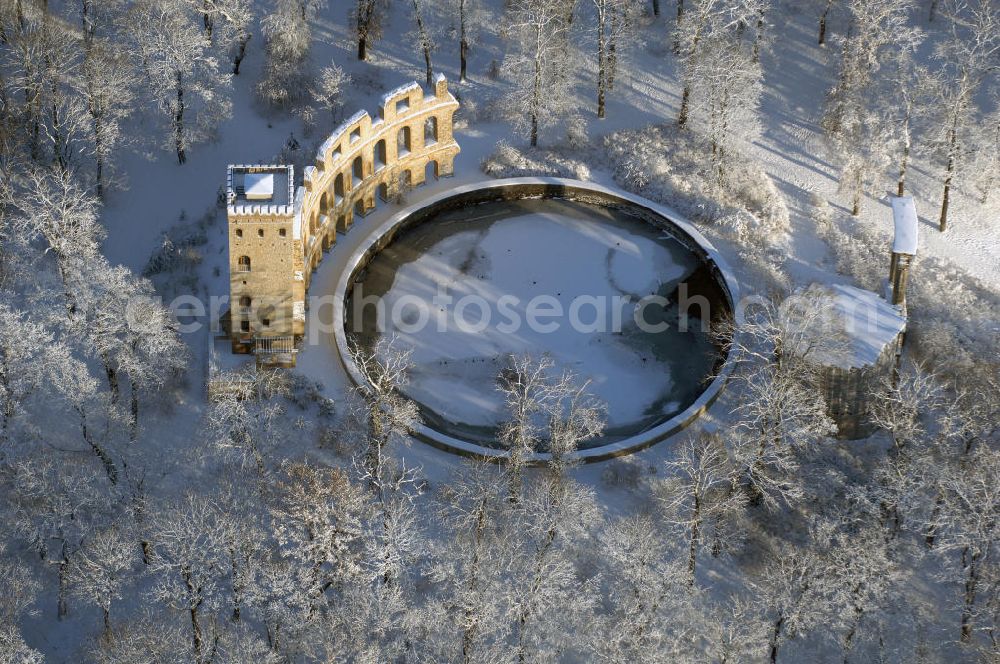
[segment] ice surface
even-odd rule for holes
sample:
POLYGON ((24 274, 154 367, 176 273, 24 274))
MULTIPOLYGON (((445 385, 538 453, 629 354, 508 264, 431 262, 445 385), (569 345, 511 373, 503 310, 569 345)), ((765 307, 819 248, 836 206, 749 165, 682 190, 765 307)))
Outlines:
MULTIPOLYGON (((374 259, 359 290, 365 296, 382 295, 388 334, 395 336, 400 346, 413 349, 414 369, 405 393, 444 420, 460 425, 466 438, 472 429, 491 430, 503 416, 503 403, 495 381, 510 355, 548 353, 560 365, 591 381, 591 391, 607 403, 610 433, 639 430, 670 417, 694 400, 701 380, 711 369, 716 351, 702 333, 680 333, 674 328, 655 335, 638 330, 625 297, 633 303, 652 295, 672 296, 678 282, 698 267, 698 260, 676 241, 660 239, 662 232, 636 219, 591 206, 552 200, 483 205, 444 215, 405 234, 374 259), (560 307, 564 315, 536 318, 542 325, 528 325, 533 298, 540 310, 560 307), (614 325, 615 298, 621 298, 621 326, 614 325), (417 301, 430 311, 422 328, 417 301)), ((375 312, 369 308, 363 329, 371 331, 375 312)), ((360 319, 348 312, 349 330, 360 319)))

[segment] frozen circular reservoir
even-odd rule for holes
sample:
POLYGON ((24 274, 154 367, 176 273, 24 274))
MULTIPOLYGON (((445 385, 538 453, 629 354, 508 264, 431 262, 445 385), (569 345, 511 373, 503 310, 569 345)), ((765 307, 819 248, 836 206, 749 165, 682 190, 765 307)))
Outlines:
POLYGON ((420 406, 430 441, 463 451, 496 449, 496 426, 508 417, 496 380, 513 355, 549 355, 558 367, 572 370, 607 407, 607 432, 589 443, 589 452, 635 447, 628 441, 654 441, 657 430, 667 435, 686 423, 720 368, 723 352, 708 335, 708 319, 731 311, 731 290, 703 244, 660 214, 590 185, 580 189, 515 181, 444 198, 395 218, 356 262, 343 288, 343 334, 367 346, 388 335, 396 347, 412 350, 413 365, 405 394, 420 406), (667 431, 664 424, 685 421, 667 431))

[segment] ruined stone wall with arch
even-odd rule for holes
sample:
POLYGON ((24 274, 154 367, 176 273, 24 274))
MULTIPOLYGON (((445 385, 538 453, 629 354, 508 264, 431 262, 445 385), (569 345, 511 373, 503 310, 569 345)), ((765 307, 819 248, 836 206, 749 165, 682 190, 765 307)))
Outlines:
POLYGON ((363 110, 349 118, 319 147, 314 164, 305 168, 303 182, 295 197, 296 239, 301 241, 303 285, 308 289, 311 273, 320 263, 323 252, 336 243, 336 233, 348 231, 354 222, 376 208, 379 203, 393 201, 410 188, 424 183, 429 176, 435 178, 451 175, 459 147, 453 136, 453 116, 459 104, 448 90, 447 80, 439 74, 432 95, 426 95, 420 85, 414 82, 383 95, 376 119, 363 110))
POLYGON ((395 201, 402 192, 431 178, 451 175, 459 147, 453 136, 453 116, 459 105, 443 76, 437 76, 431 95, 414 82, 385 94, 374 119, 365 110, 354 115, 329 136, 317 152, 314 163, 304 169, 302 186, 294 187, 294 169, 287 165, 232 165, 228 167, 226 193, 229 230, 230 293, 229 332, 234 352, 254 352, 261 363, 295 365, 295 340, 304 334, 306 296, 312 273, 322 260, 323 252, 336 243, 337 232, 346 232, 359 219, 375 209, 379 202, 395 201))

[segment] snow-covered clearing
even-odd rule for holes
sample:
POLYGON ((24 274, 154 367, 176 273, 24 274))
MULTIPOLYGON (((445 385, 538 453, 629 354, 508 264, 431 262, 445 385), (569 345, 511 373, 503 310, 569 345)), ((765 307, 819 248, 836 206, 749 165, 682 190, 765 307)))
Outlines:
MULTIPOLYGON (((258 24, 231 92, 232 112, 211 140, 192 145, 182 166, 170 151, 148 150, 148 140, 124 150, 117 165, 126 182, 110 190, 99 216, 107 235, 102 248, 110 262, 149 273, 165 299, 192 294, 204 302, 229 291, 225 212, 217 206, 228 163, 296 163, 298 175, 336 124, 359 108, 374 110, 385 91, 424 77, 424 62, 414 33, 411 2, 392 1, 382 38, 371 44, 368 62, 358 61, 349 15, 354 2, 331 0, 313 19, 311 62, 315 70, 336 62, 353 80, 343 88, 341 116, 304 119, 264 108, 253 89, 264 72, 263 40, 258 24)), ((813 283, 858 285, 876 290, 887 272, 893 220, 887 197, 865 198, 860 216, 852 217, 819 123, 847 18, 840 3, 830 18, 828 46, 816 46, 818 3, 780 0, 768 15, 760 134, 742 157, 768 175, 787 206, 789 227, 761 235, 769 246, 741 245, 738 232, 706 225, 705 232, 734 266, 749 265, 748 252, 766 254, 790 290, 813 283), (884 256, 885 274, 870 269, 884 256)), ((528 249, 537 267, 505 263, 508 250, 523 237, 522 225, 540 226, 528 217, 497 225, 482 237, 460 232, 434 245, 435 252, 483 252, 496 275, 480 284, 487 294, 531 292, 526 281, 545 281, 548 294, 612 294, 611 280, 639 293, 682 274, 678 257, 653 240, 623 231, 584 238, 588 223, 572 220, 574 233, 567 237, 565 220, 546 218, 551 228, 528 249), (587 270, 604 262, 609 242, 632 243, 631 252, 616 251, 610 270, 587 270)), ((190 491, 228 495, 229 464, 252 476, 253 454, 227 448, 225 462, 205 431, 206 385, 210 357, 224 368, 246 367, 249 358, 235 355, 204 326, 215 312, 182 318, 203 323, 182 335, 190 351, 188 373, 146 403, 138 442, 119 441, 123 458, 141 459, 141 490, 153 509, 190 491)), ((640 45, 623 52, 604 120, 595 114, 595 70, 587 46, 575 55, 570 103, 578 113, 567 125, 542 129, 539 149, 558 152, 569 175, 616 187, 604 140, 609 134, 675 122, 681 103, 681 85, 669 35, 674 4, 663 0, 662 16, 643 20, 640 45)), ((888 432, 858 443, 829 442, 803 453, 802 481, 813 500, 771 514, 758 506, 743 525, 749 544, 734 556, 701 554, 695 580, 711 602, 745 586, 748 573, 768 587, 754 586, 772 622, 782 578, 766 577, 767 563, 792 544, 818 537, 811 518, 826 505, 874 505, 871 523, 889 522, 905 505, 886 505, 892 497, 852 494, 886 459, 888 432)), ((969 295, 995 303, 1000 289, 1000 196, 985 205, 957 184, 948 232, 936 230, 941 191, 939 168, 918 152, 907 180, 921 221, 919 252, 935 270, 935 279, 956 286, 956 303, 937 297, 942 283, 921 285, 921 261, 914 265, 912 309, 969 322, 965 333, 979 340, 999 332, 991 313, 962 311, 969 295)), ((873 599, 866 655, 876 651, 876 633, 891 640, 895 662, 930 648, 929 661, 974 661, 957 643, 962 575, 961 548, 946 536, 931 554, 919 542, 925 535, 913 526, 897 553, 904 561, 891 598, 873 599)), ((461 147, 452 179, 429 182, 406 195, 411 205, 449 187, 487 180, 480 166, 502 143, 522 149, 527 141, 494 113, 495 102, 511 91, 502 76, 492 76, 507 46, 496 32, 486 29, 470 51, 468 82, 459 82, 459 60, 451 20, 436 9, 423 18, 436 42, 432 60, 462 103, 455 134, 461 147)), ((622 459, 570 469, 570 475, 593 492, 604 516, 633 518, 633 531, 604 533, 591 547, 623 569, 649 515, 658 512, 651 487, 684 458, 684 446, 703 433, 732 432, 746 402, 740 390, 729 390, 686 434, 622 459)), ((349 381, 332 346, 306 344, 301 350, 284 422, 293 422, 277 449, 265 449, 270 461, 315 460, 323 467, 350 468, 349 445, 326 412, 333 398, 338 418, 347 419, 349 381)), ((596 376, 627 366, 616 381, 597 382, 595 392, 627 419, 650 404, 633 400, 637 387, 650 396, 668 389, 676 376, 615 353, 594 354, 586 343, 537 335, 512 340, 478 336, 483 355, 546 347, 571 365, 585 356, 596 376)), ((20 622, 25 641, 53 662, 85 661, 101 629, 98 609, 73 599, 68 616, 57 621, 55 566, 47 563, 37 608, 20 622)), ((469 402, 496 411, 498 396, 466 383, 470 373, 421 375, 420 364, 456 354, 454 338, 419 338, 415 386, 463 417, 469 402)), ((311 294, 332 293, 350 256, 398 206, 378 201, 378 208, 340 236, 312 279, 311 294)), ((417 442, 391 447, 428 495, 449 486, 465 461, 417 442)), ((834 625, 810 624, 808 638, 783 640, 781 661, 841 661, 842 615, 834 625)), ((166 624, 181 615, 153 596, 158 579, 139 573, 113 608, 116 623, 155 605, 151 620, 166 624)), ((80 444, 76 421, 58 420, 42 442, 70 478, 94 453, 80 444), (62 447, 63 429, 73 429, 75 446, 62 447)), ((824 543, 826 558, 799 560, 797 548, 781 560, 843 571, 875 547, 862 540, 824 543)), ((996 358, 967 357, 949 333, 931 325, 921 331, 924 348, 960 357, 955 372, 970 371, 996 358)), ((403 506, 397 517, 443 546, 470 528, 441 533, 433 515, 403 506)), ((595 585, 683 577, 682 571, 649 567, 626 579, 589 578, 595 585)), ((144 110, 128 121, 123 133, 143 140, 163 131, 144 110)), ((941 37, 943 23, 920 20, 929 42, 917 53, 921 63, 933 67, 930 44, 941 37)), ((931 434, 901 419, 883 426, 898 441, 931 434)), ((901 399, 940 408, 940 402, 904 381, 901 399)), ((399 268, 399 282, 409 294, 419 283, 406 277, 427 267, 418 260, 399 268)), ((456 279, 455 255, 432 267, 436 278, 456 279)), ((35 551, 26 544, 8 557, 39 567, 35 551)), ((448 610, 436 606, 418 622, 443 625, 448 610)), ((599 569, 591 554, 575 557, 567 568, 599 569)), ((744 460, 755 443, 743 429, 737 437, 744 460)), ((674 530, 683 549, 692 524, 679 520, 674 530)), ((439 580, 437 568, 418 580, 422 592, 439 580)), ((744 270, 746 295, 757 293, 761 284, 744 270)), ((489 0, 496 28, 503 0, 489 0)), ((878 559, 864 582, 878 584, 878 559)), ((962 395, 972 413, 981 395, 962 395)), ((339 495, 326 505, 350 503, 350 496, 339 495)), ((338 486, 327 478, 318 487, 338 486)), ((257 3, 261 16, 271 8, 257 3)), ((128 509, 142 513, 144 502, 128 509)))

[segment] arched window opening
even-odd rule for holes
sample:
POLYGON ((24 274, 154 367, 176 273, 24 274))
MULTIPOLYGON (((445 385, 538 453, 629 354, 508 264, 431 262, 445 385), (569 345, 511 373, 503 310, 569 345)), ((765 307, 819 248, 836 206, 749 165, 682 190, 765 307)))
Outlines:
POLYGON ((376 144, 374 149, 375 171, 379 171, 387 166, 387 148, 385 139, 380 139, 376 144))
POLYGON ((389 201, 389 192, 387 183, 383 183, 378 186, 377 192, 378 190, 378 196, 381 200, 385 201, 389 201))
POLYGON ((425 145, 430 145, 436 143, 438 140, 438 127, 437 118, 433 116, 429 116, 425 121, 424 126, 424 141, 425 145))
POLYGON ((249 256, 244 256, 238 257, 238 271, 243 272, 251 272, 251 260, 249 256))
POLYGON ((410 153, 411 149, 411 132, 410 127, 404 125, 397 133, 397 152, 400 157, 404 156, 410 153))
POLYGON ((353 183, 356 186, 363 180, 364 176, 363 161, 360 155, 354 159, 352 167, 353 183))
POLYGON ((327 214, 328 208, 328 202, 327 193, 325 192, 321 195, 320 202, 320 214, 327 214))
POLYGON ((339 204, 343 200, 344 194, 344 177, 343 173, 339 173, 336 177, 334 181, 334 194, 336 203, 339 204))
POLYGON ((429 181, 438 179, 438 165, 435 160, 431 160, 426 164, 425 175, 425 181, 429 181))

